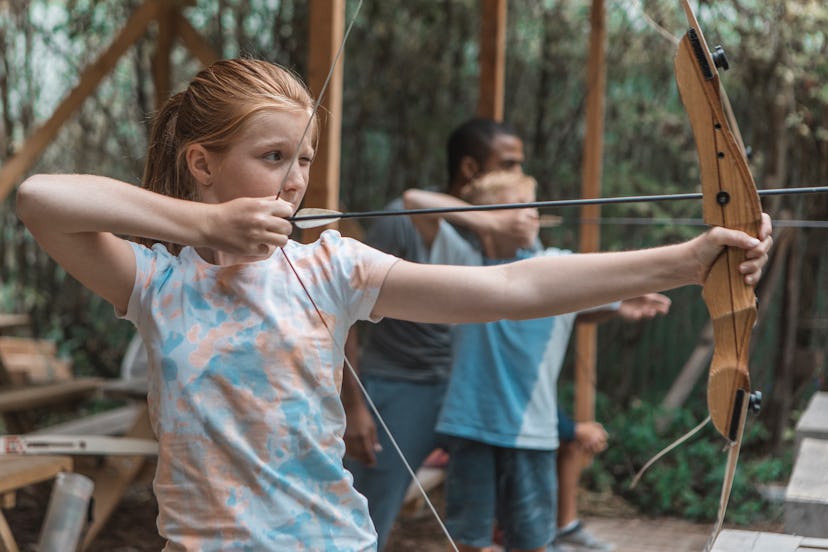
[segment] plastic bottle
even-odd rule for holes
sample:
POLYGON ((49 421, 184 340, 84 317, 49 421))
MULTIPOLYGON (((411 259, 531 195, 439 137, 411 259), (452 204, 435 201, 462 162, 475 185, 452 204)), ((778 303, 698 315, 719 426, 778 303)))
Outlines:
POLYGON ((78 542, 87 519, 89 502, 94 486, 92 480, 81 474, 66 472, 61 472, 57 476, 55 481, 38 543, 38 552, 69 552, 77 549, 78 542))

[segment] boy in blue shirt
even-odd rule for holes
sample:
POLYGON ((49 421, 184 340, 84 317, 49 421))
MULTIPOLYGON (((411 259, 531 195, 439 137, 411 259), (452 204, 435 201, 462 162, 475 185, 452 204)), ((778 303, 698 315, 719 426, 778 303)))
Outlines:
MULTIPOLYGON (((556 382, 577 312, 525 321, 502 320, 488 323, 459 325, 454 328, 452 372, 446 397, 437 424, 437 431, 447 436, 450 460, 447 481, 447 527, 461 550, 482 550, 491 545, 492 527, 496 519, 503 530, 505 544, 512 550, 542 550, 555 539, 557 502, 556 451, 559 447, 556 382)), ((528 208, 520 213, 526 226, 533 229, 521 244, 512 237, 494 233, 480 235, 483 251, 463 238, 447 220, 436 217, 412 217, 413 222, 430 248, 434 262, 475 266, 501 264, 538 256, 568 255, 572 252, 555 248, 537 249, 538 211, 528 208)), ((473 204, 534 202, 536 181, 527 175, 495 171, 479 178, 465 189, 463 197, 473 204)), ((404 196, 406 207, 416 208, 442 206, 456 199, 420 190, 409 190, 404 196)), ((654 294, 642 302, 660 304, 667 298, 654 294)), ((616 311, 618 303, 603 308, 616 311)))

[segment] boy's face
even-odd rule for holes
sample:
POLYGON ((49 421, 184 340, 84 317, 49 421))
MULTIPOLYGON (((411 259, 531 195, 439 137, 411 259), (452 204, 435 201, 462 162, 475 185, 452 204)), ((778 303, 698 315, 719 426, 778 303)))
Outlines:
POLYGON ((482 167, 481 174, 491 172, 496 170, 514 172, 519 174, 523 174, 523 170, 522 166, 524 159, 523 143, 521 139, 515 136, 506 134, 498 134, 493 137, 491 152, 482 167))

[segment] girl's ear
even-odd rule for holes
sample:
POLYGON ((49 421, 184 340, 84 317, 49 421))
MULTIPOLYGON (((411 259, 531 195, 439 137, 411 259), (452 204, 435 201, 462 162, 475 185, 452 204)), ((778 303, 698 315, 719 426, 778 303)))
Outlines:
POLYGON ((193 177, 200 186, 207 187, 212 186, 212 181, 213 171, 211 165, 211 157, 208 151, 200 144, 192 144, 186 149, 185 156, 188 168, 193 177))

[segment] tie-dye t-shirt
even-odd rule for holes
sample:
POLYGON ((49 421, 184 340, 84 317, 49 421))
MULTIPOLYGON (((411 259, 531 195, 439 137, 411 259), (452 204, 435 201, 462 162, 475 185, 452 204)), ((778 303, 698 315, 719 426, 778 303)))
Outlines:
POLYGON ((176 257, 159 244, 150 249, 133 244, 137 265, 136 280, 125 317, 137 326, 149 353, 149 404, 151 421, 160 446, 154 489, 159 503, 158 530, 168 542, 165 550, 348 551, 375 550, 377 540, 364 498, 353 489, 351 476, 343 467, 345 415, 339 399, 345 338, 353 322, 369 318, 383 281, 396 259, 329 230, 315 244, 288 243, 285 250, 334 335, 333 339, 279 249, 267 260, 230 266, 216 266, 203 261, 193 248, 187 247, 176 257))

